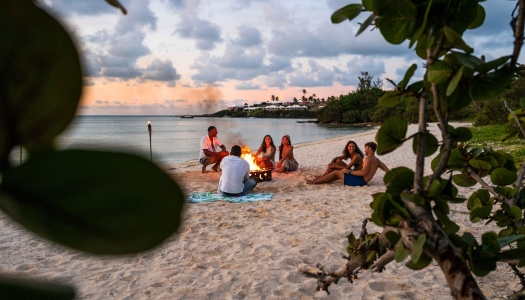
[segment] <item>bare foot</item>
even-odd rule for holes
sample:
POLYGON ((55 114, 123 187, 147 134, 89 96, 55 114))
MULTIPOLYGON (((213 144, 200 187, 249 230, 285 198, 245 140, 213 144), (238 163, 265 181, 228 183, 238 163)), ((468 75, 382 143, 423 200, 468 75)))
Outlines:
POLYGON ((306 179, 306 183, 309 184, 316 184, 315 181, 316 180, 312 180, 306 179))
POLYGON ((216 167, 212 167, 212 170, 215 172, 219 172, 218 168, 216 167))

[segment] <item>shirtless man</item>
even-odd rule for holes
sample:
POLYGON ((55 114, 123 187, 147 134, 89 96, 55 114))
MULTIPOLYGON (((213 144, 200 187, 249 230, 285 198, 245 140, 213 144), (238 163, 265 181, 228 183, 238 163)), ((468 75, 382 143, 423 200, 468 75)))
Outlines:
POLYGON ((218 168, 223 158, 230 154, 226 151, 226 148, 217 137, 218 132, 215 126, 210 126, 208 129, 208 134, 201 139, 200 146, 200 155, 199 162, 203 165, 202 169, 202 173, 206 173, 206 167, 214 162, 214 166, 212 168, 213 171, 218 172, 218 168), (219 153, 216 148, 220 148, 221 150, 219 153))
POLYGON ((351 171, 348 169, 343 169, 339 171, 334 171, 314 180, 306 180, 306 183, 311 184, 318 184, 329 183, 340 178, 344 180, 344 185, 355 186, 364 186, 373 178, 378 168, 388 173, 389 168, 374 155, 377 147, 377 144, 373 142, 369 142, 365 144, 364 152, 366 156, 364 159, 363 165, 361 170, 351 171))

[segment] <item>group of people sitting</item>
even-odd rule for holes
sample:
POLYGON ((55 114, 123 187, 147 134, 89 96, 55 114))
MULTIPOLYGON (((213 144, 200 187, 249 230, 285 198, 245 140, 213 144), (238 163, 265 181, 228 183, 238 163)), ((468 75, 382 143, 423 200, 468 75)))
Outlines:
MULTIPOLYGON (((240 146, 236 145, 231 148, 231 152, 226 151, 226 148, 217 137, 218 132, 215 126, 209 126, 208 134, 201 139, 199 160, 202 165, 202 172, 206 173, 206 166, 213 164, 212 171, 218 172, 220 167, 222 171, 219 182, 218 193, 226 197, 236 197, 243 196, 257 185, 257 181, 249 177, 250 171, 249 163, 241 157, 242 150, 240 146)), ((312 179, 306 179, 307 184, 319 184, 328 183, 342 178, 344 185, 355 186, 364 186, 372 179, 378 169, 388 172, 388 167, 375 156, 377 145, 373 142, 366 143, 364 147, 364 155, 354 141, 348 141, 341 156, 334 157, 328 165, 326 170, 323 174, 312 179)), ((267 134, 263 139, 262 143, 255 155, 255 163, 262 169, 271 169, 277 172, 285 172, 296 171, 299 165, 294 156, 290 136, 284 134, 279 147, 279 160, 275 162, 276 147, 271 136, 267 134)))
MULTIPOLYGON (((271 136, 266 134, 258 150, 254 155, 256 164, 262 169, 271 169, 276 171, 285 173, 298 170, 299 165, 294 156, 290 136, 286 135, 283 136, 279 148, 279 160, 275 162, 276 147, 271 136)), ((202 165, 202 173, 206 173, 206 167, 211 164, 215 164, 211 168, 214 172, 218 172, 223 159, 230 154, 226 149, 226 148, 217 137, 218 132, 215 126, 210 126, 208 129, 208 134, 201 139, 200 146, 200 158, 199 160, 202 165), (220 147, 221 151, 217 151, 220 147)))

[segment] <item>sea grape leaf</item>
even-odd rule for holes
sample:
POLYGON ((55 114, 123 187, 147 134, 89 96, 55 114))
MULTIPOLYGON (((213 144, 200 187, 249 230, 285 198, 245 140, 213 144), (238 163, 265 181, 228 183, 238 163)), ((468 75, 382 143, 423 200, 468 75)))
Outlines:
POLYGON ((446 96, 448 97, 453 94, 453 93, 457 87, 458 84, 461 79, 465 66, 461 66, 453 77, 448 86, 446 92, 446 96))
POLYGON ((439 60, 438 60, 430 67, 428 71, 427 76, 428 81, 432 83, 439 84, 446 82, 450 78, 454 71, 454 68, 449 64, 443 61, 439 60))
POLYGON ((489 100, 494 98, 504 91, 509 84, 512 79, 514 73, 509 67, 503 67, 493 72, 481 75, 474 76, 471 82, 470 87, 470 94, 473 100, 478 101, 484 101, 489 100))
POLYGON ((520 259, 524 259, 525 257, 525 251, 522 250, 524 249, 512 249, 510 250, 506 250, 499 253, 498 254, 499 260, 502 261, 508 261, 520 259))
POLYGON ((49 147, 55 137, 64 130, 73 119, 80 99, 82 87, 82 74, 80 60, 75 46, 71 38, 64 28, 53 18, 43 10, 34 5, 32 1, 9 1, 0 12, 0 18, 5 26, 0 26, 0 59, 2 67, 3 78, 0 82, 0 98, 3 104, 0 113, 0 126, 5 127, 0 130, 0 164, 5 163, 10 149, 15 144, 20 144, 31 153, 49 147))
POLYGON ((398 104, 402 99, 404 95, 402 91, 397 90, 393 90, 393 91, 386 92, 384 95, 379 98, 379 102, 381 106, 386 107, 392 107, 398 104))
POLYGON ((405 140, 407 130, 408 126, 408 122, 400 116, 395 115, 386 120, 378 131, 375 138, 378 145, 377 149, 377 153, 381 155, 388 153, 392 151, 398 147, 402 145, 405 140))
POLYGON ((525 234, 519 234, 517 235, 513 235, 511 236, 498 238, 498 241, 499 245, 501 248, 519 240, 521 240, 525 238, 525 234))
POLYGON ((75 292, 73 288, 60 284, 48 282, 43 282, 25 279, 19 279, 0 277, 0 299, 28 299, 51 300, 69 300, 74 298, 75 292))
POLYGON ((521 219, 522 213, 522 212, 521 208, 515 205, 508 209, 509 214, 517 221, 521 219))
POLYGON ((362 8, 362 4, 350 4, 336 11, 332 14, 331 19, 332 23, 337 24, 342 22, 346 20, 351 20, 358 16, 361 12, 362 8))
POLYGON ((474 70, 479 66, 483 64, 484 64, 482 60, 475 56, 468 54, 457 52, 453 52, 453 55, 463 64, 467 67, 474 70))
POLYGON ((468 29, 473 29, 477 28, 482 25, 485 19, 486 14, 484 8, 479 3, 477 6, 477 10, 475 18, 474 18, 470 24, 469 23, 468 29))
POLYGON ((412 64, 408 69, 405 74, 403 79, 402 80, 398 85, 401 90, 404 90, 409 81, 412 77, 414 75, 416 68, 417 70, 417 66, 416 64, 412 64))
POLYGON ((432 261, 432 257, 428 256, 424 253, 422 253, 419 258, 419 260, 415 263, 411 260, 406 263, 406 267, 407 267, 413 270, 420 270, 426 268, 432 261))
POLYGON ((416 22, 417 10, 416 6, 410 0, 398 0, 394 1, 390 0, 391 1, 381 1, 380 6, 378 2, 375 6, 379 13, 379 16, 376 24, 379 28, 381 33, 387 42, 394 44, 400 44, 403 42, 413 33, 416 22))
POLYGON ((5 193, 0 195, 0 208, 21 224, 40 235, 53 241, 83 251, 100 254, 117 254, 134 253, 151 248, 159 244, 176 231, 180 223, 180 215, 185 198, 179 186, 157 166, 140 157, 128 154, 94 151, 69 150, 65 151, 48 151, 32 157, 19 167, 11 169, 3 174, 2 188, 5 193))
POLYGON ((482 235, 482 249, 483 251, 496 253, 500 251, 501 249, 498 242, 498 236, 495 232, 491 231, 492 232, 487 232, 482 235))
POLYGON ((463 40, 461 36, 451 28, 447 26, 443 26, 443 32, 446 38, 451 44, 453 48, 455 48, 463 50, 467 53, 469 54, 473 52, 473 49, 466 44, 463 40))
POLYGON ((418 262, 423 252, 423 248, 426 240, 426 235, 424 234, 420 234, 415 242, 413 243, 412 247, 411 258, 411 262, 415 263, 418 262))
POLYGON ((357 37, 359 35, 375 21, 377 17, 376 15, 372 13, 361 25, 355 36, 357 37))
POLYGON ((507 62, 507 61, 513 56, 509 55, 508 56, 504 56, 486 63, 479 64, 479 65, 474 68, 474 71, 481 73, 486 73, 501 66, 507 62))
POLYGON ((473 186, 477 183, 476 180, 475 180, 467 174, 463 173, 459 174, 457 174, 452 177, 454 183, 459 186, 464 187, 468 187, 473 186))
POLYGON ((455 129, 454 129, 453 133, 455 141, 461 142, 465 142, 470 140, 473 136, 472 133, 469 128, 465 127, 459 127, 455 129))
POLYGON ((498 169, 493 170, 490 175, 492 183, 499 186, 504 186, 509 185, 517 181, 517 174, 514 172, 510 171, 505 168, 496 168, 498 169))
POLYGON ((389 242, 390 248, 394 247, 395 243, 396 245, 399 240, 400 240, 401 236, 397 233, 393 231, 387 231, 385 234, 385 236, 389 242))
POLYGON ((442 183, 438 180, 434 180, 429 188, 427 196, 430 197, 434 197, 440 194, 441 192, 445 186, 441 184, 442 183))
MULTIPOLYGON (((436 152, 439 146, 439 143, 436 137, 430 133, 429 132, 426 136, 425 143, 425 149, 424 156, 426 157, 430 156, 436 152)), ((419 135, 416 135, 413 140, 413 146, 412 144, 413 152, 417 154, 419 143, 419 135)))
POLYGON ((474 168, 481 170, 489 170, 492 168, 491 164, 482 160, 478 159, 472 159, 470 160, 469 161, 469 165, 473 167, 474 168))
POLYGON ((371 251, 371 252, 368 256, 366 260, 367 263, 371 263, 375 261, 377 256, 376 252, 375 251, 371 251))
POLYGON ((404 261, 408 256, 409 255, 409 251, 405 249, 404 244, 401 242, 400 242, 397 249, 395 256, 395 261, 399 263, 400 262, 404 261))
POLYGON ((385 185, 387 185, 392 181, 394 177, 398 176, 400 173, 409 172, 412 174, 412 178, 414 175, 414 171, 406 167, 404 167, 400 166, 402 167, 397 167, 390 170, 385 175, 383 179, 385 185))

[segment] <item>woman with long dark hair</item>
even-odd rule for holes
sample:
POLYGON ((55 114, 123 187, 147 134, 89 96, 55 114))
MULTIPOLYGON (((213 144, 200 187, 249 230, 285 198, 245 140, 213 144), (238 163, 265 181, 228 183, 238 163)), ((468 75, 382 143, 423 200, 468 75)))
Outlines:
POLYGON ((275 163, 275 159, 276 147, 271 136, 269 135, 265 135, 261 145, 257 152, 254 155, 256 163, 261 169, 274 169, 275 163), (261 155, 261 157, 258 156, 261 155))
POLYGON ((319 178, 323 176, 336 170, 348 169, 350 170, 353 166, 353 170, 360 170, 362 167, 364 155, 355 142, 351 140, 349 140, 344 148, 341 156, 338 156, 332 159, 332 161, 328 164, 327 169, 322 175, 315 177, 319 178), (351 160, 348 164, 343 161, 349 159, 351 160))
POLYGON ((291 171, 296 171, 298 168, 298 163, 295 159, 293 153, 293 147, 291 144, 291 140, 289 135, 284 135, 282 139, 281 144, 279 147, 280 154, 279 155, 279 160, 276 165, 277 172, 283 172, 287 173, 291 171))

